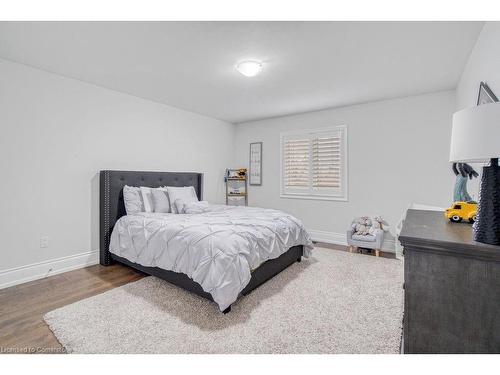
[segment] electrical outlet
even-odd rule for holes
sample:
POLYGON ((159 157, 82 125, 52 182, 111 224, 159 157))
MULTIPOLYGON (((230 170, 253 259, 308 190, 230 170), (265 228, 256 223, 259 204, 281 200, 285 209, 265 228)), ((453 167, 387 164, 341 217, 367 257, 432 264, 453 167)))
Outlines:
POLYGON ((47 236, 41 236, 40 239, 40 248, 45 248, 49 247, 49 237, 47 236))

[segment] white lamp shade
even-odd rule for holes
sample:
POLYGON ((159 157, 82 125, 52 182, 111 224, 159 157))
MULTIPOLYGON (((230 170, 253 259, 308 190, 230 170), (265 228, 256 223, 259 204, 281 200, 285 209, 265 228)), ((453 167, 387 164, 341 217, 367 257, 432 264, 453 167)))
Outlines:
POLYGON ((487 161, 492 158, 496 158, 500 157, 500 102, 495 102, 465 109, 457 112, 453 116, 453 121, 450 154, 450 162, 482 162, 487 161))

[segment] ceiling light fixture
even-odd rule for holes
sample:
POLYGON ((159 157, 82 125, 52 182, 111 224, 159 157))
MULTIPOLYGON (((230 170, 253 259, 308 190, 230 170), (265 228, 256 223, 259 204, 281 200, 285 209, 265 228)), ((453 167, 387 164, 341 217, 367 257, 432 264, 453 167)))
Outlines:
POLYGON ((253 77, 260 73, 262 69, 262 63, 258 61, 252 60, 247 60, 241 62, 236 65, 236 69, 243 75, 249 77, 253 77))

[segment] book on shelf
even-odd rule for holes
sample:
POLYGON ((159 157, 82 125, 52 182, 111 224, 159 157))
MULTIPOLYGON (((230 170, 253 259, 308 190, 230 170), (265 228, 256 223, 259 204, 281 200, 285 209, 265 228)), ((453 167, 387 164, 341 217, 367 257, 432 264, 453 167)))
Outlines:
POLYGON ((231 188, 228 192, 229 195, 244 195, 246 192, 244 188, 243 189, 235 188, 231 188))

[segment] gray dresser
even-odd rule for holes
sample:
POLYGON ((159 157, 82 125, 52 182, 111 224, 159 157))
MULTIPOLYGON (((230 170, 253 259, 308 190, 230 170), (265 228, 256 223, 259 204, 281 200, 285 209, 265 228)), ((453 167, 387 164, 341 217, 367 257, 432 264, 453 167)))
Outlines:
POLYGON ((404 248, 405 274, 405 304, 403 349, 404 353, 500 353, 500 247, 478 243, 472 240, 472 225, 464 223, 452 223, 445 219, 442 212, 415 210, 408 210, 399 239, 404 248))

